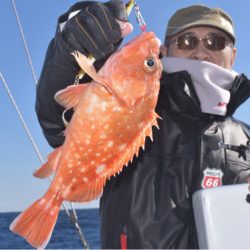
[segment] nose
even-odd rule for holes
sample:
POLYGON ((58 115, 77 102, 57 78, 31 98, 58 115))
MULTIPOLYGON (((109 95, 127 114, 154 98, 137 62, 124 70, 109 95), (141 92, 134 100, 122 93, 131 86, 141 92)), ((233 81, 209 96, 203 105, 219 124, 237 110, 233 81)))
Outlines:
POLYGON ((210 59, 208 50, 207 50, 203 44, 203 41, 199 41, 198 45, 196 47, 192 52, 191 59, 196 60, 200 60, 209 61, 210 59))

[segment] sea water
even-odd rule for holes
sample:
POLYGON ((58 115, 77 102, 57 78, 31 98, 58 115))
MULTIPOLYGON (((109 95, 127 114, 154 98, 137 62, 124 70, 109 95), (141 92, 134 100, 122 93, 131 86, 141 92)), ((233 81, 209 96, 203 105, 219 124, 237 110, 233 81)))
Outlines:
MULTIPOLYGON (((51 238, 46 248, 49 249, 83 249, 83 245, 81 242, 80 237, 75 227, 67 215, 65 211, 60 211, 58 219, 51 238)), ((100 234, 99 227, 100 229, 99 210, 97 209, 80 209, 76 210, 79 223, 86 240, 91 250, 92 249, 100 249, 100 234)), ((0 213, 0 249, 29 249, 33 248, 21 237, 15 234, 9 230, 9 226, 13 220, 20 213, 13 212, 11 213, 0 213)))

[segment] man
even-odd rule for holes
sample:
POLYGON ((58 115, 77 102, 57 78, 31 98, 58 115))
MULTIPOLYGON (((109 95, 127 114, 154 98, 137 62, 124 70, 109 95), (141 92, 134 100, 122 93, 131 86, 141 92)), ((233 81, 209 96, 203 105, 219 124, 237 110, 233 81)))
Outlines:
MULTIPOLYGON (((169 21, 163 46, 161 50, 162 61, 164 69, 161 80, 161 87, 156 112, 163 118, 159 122, 160 130, 153 129, 154 143, 147 139, 145 149, 121 174, 106 183, 100 204, 101 224, 101 244, 103 248, 198 248, 198 244, 191 199, 193 193, 198 189, 243 182, 247 180, 250 158, 246 149, 247 143, 250 139, 250 127, 231 117, 235 111, 250 95, 250 81, 244 76, 233 71, 232 66, 236 55, 234 30, 231 18, 221 9, 202 6, 190 6, 176 12, 169 21), (226 149, 227 145, 236 146, 231 149, 226 149)), ((97 59, 95 66, 99 69, 105 60, 120 44, 122 32, 114 18, 127 22, 123 11, 112 3, 100 4, 88 2, 78 3, 60 18, 57 32, 49 47, 38 86, 36 108, 39 120, 48 141, 55 148, 63 142, 63 124, 61 117, 63 109, 52 100, 55 92, 73 82, 79 69, 70 54, 75 48, 86 54, 90 53, 97 59), (103 31, 110 35, 105 43, 99 31, 101 25, 103 31), (84 27, 93 38, 86 37, 86 32, 82 32, 80 27, 84 27), (108 31, 107 20, 112 23, 112 32, 108 31), (91 39, 96 41, 98 49, 94 48, 91 39)), ((86 76, 82 81, 87 81, 86 76)))

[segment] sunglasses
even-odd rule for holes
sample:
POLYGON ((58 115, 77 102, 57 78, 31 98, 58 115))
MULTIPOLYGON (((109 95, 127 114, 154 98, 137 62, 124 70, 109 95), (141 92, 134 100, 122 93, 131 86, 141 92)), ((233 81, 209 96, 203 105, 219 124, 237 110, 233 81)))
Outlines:
POLYGON ((186 33, 171 41, 170 42, 170 43, 175 42, 179 50, 192 50, 196 48, 200 41, 202 41, 205 48, 209 50, 215 51, 219 51, 224 49, 228 46, 232 47, 233 43, 223 36, 215 33, 211 33, 207 34, 207 36, 203 38, 198 38, 195 34, 191 33, 186 33))

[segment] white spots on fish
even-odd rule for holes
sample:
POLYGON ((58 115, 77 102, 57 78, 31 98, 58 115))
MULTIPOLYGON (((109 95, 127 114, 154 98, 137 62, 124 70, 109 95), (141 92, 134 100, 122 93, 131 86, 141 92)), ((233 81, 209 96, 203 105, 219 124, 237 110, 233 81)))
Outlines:
POLYGON ((102 102, 101 105, 101 109, 102 111, 106 111, 107 109, 107 102, 102 102))
POLYGON ((80 170, 81 173, 84 173, 86 170, 85 166, 84 168, 83 166, 80 170))
POLYGON ((85 144, 89 145, 90 144, 90 140, 89 139, 85 139, 85 144))
POLYGON ((92 124, 90 128, 93 130, 96 128, 95 124, 92 124))
POLYGON ((53 200, 55 199, 57 195, 54 193, 51 197, 52 201, 53 200))
POLYGON ((115 100, 116 102, 116 98, 112 95, 110 98, 110 101, 114 102, 115 100))
POLYGON ((107 137, 107 135, 105 134, 101 134, 100 137, 100 139, 106 139, 107 137))
POLYGON ((67 187, 66 187, 63 193, 63 196, 65 197, 69 196, 68 195, 71 191, 71 187, 69 186, 67 187))
POLYGON ((52 217, 53 217, 55 213, 54 209, 52 209, 49 211, 49 215, 52 217))
POLYGON ((91 149, 90 147, 87 152, 89 153, 93 151, 92 147, 91 149))
POLYGON ((122 144, 118 146, 118 150, 121 151, 122 151, 126 148, 126 144, 122 144))
POLYGON ((71 170, 69 170, 68 173, 71 174, 74 172, 71 170))
POLYGON ((77 153, 74 154, 74 155, 76 159, 80 159, 80 155, 77 153))
POLYGON ((89 104, 86 108, 86 112, 88 113, 92 113, 94 110, 95 105, 98 103, 98 99, 97 96, 93 95, 92 95, 89 100, 89 104))
POLYGON ((68 165, 68 168, 72 168, 73 166, 72 162, 71 164, 70 162, 68 165))
POLYGON ((115 144, 114 143, 113 141, 109 141, 107 144, 107 147, 111 147, 115 144))
POLYGON ((95 165, 95 161, 92 160, 90 163, 91 165, 95 165))
POLYGON ((84 148, 83 147, 79 147, 79 150, 82 151, 83 151, 84 148))
POLYGON ((77 145, 81 144, 81 141, 79 140, 77 140, 75 141, 77 145))
POLYGON ((86 177, 83 177, 83 182, 85 182, 85 183, 89 181, 90 180, 86 177))
POLYGON ((112 156, 114 155, 111 154, 107 155, 107 159, 112 158, 112 156))
POLYGON ((76 177, 75 179, 74 177, 72 180, 72 183, 76 183, 77 181, 76 177))
POLYGON ((99 152, 96 152, 95 154, 98 158, 101 154, 99 152))
POLYGON ((101 165, 97 166, 96 170, 96 174, 99 174, 105 170, 106 166, 105 164, 99 164, 101 165))
POLYGON ((114 107, 113 107, 112 111, 114 112, 118 112, 122 111, 122 108, 116 106, 114 107))
POLYGON ((104 162, 108 159, 105 157, 100 160, 103 162, 104 162))
POLYGON ((77 161, 76 165, 79 166, 82 164, 82 161, 77 161))
POLYGON ((90 103, 86 109, 86 112, 89 113, 93 113, 94 109, 92 105, 90 103))
POLYGON ((110 128, 108 127, 110 127, 108 123, 106 124, 105 124, 103 128, 106 130, 110 128))
POLYGON ((46 198, 42 198, 39 202, 40 205, 44 204, 46 200, 44 199, 46 198))
POLYGON ((48 202, 45 206, 45 210, 47 210, 51 209, 51 202, 48 202))

